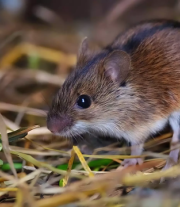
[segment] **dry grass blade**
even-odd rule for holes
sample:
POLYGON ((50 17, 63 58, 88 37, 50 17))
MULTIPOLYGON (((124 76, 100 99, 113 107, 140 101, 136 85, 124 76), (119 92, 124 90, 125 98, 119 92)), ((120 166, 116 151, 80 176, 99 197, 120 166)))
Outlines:
POLYGON ((39 144, 38 144, 31 140, 27 138, 25 139, 28 140, 30 142, 31 142, 35 145, 37 145, 46 150, 48 150, 58 152, 64 155, 68 155, 69 157, 70 153, 65 151, 59 150, 54 149, 46 147, 47 146, 43 146, 39 144))
MULTIPOLYGON (((46 83, 55 85, 60 86, 64 83, 65 79, 65 78, 57 76, 57 75, 50 74, 44 71, 32 71, 32 70, 27 68, 25 71, 20 70, 19 68, 14 68, 14 66, 12 71, 8 71, 8 74, 9 74, 16 77, 13 78, 30 78, 40 83, 46 83)), ((7 72, 7 71, 0 71, 0 77, 3 77, 7 72)))
POLYGON ((87 206, 93 207, 91 206, 95 207, 102 206, 102 204, 104 204, 108 205, 112 207, 124 207, 124 204, 113 205, 113 203, 118 203, 122 202, 122 200, 121 202, 122 198, 116 197, 111 197, 113 198, 107 197, 103 197, 97 200, 88 200, 90 199, 83 201, 79 201, 81 202, 74 203, 74 205, 80 206, 84 207, 82 206, 86 206, 89 207, 87 206))
POLYGON ((18 188, 0 188, 0 192, 7 192, 11 191, 16 192, 18 191, 18 188))
POLYGON ((51 132, 46 128, 48 127, 39 127, 41 128, 34 129, 34 130, 29 132, 27 136, 27 137, 31 137, 37 135, 51 134, 51 132))
MULTIPOLYGON (((0 171, 0 177, 1 175, 3 179, 5 179, 9 180, 13 182, 17 182, 17 180, 14 180, 16 179, 12 176, 7 174, 0 171)), ((0 196, 1 196, 7 192, 8 190, 8 188, 6 188, 6 191, 0 191, 0 196)), ((13 187, 15 186, 10 186, 10 188, 13 187)))
POLYGON ((174 177, 180 175, 180 166, 175 166, 165 171, 160 171, 149 174, 142 173, 138 173, 133 175, 129 173, 134 171, 135 167, 129 167, 120 171, 117 170, 103 175, 92 178, 88 178, 82 181, 73 184, 67 188, 67 192, 64 194, 54 196, 53 199, 49 198, 38 201, 37 204, 38 207, 50 207, 48 206, 54 207, 60 205, 64 205, 69 203, 74 202, 87 198, 87 197, 96 193, 102 193, 102 189, 105 193, 108 189, 108 191, 112 188, 116 187, 117 185, 122 184, 126 186, 131 186, 136 185, 140 186, 143 185, 143 186, 148 182, 155 180, 161 179, 161 177, 174 177), (78 192, 74 193, 79 189, 78 192))
POLYGON ((48 156, 53 156, 62 155, 68 157, 70 156, 69 153, 63 153, 63 150, 62 152, 57 150, 58 151, 54 150, 45 152, 32 149, 25 149, 21 147, 11 146, 10 147, 11 151, 18 152, 31 155, 35 155, 48 156))
POLYGON ((28 181, 33 179, 42 172, 39 168, 38 170, 34 171, 33 172, 29 174, 24 177, 23 177, 18 180, 12 180, 8 182, 8 186, 7 189, 10 188, 14 187, 18 185, 20 185, 28 181))
POLYGON ((0 65, 1 68, 5 68, 11 66, 13 62, 22 56, 24 51, 23 50, 22 46, 21 45, 17 45, 16 47, 11 50, 11 53, 9 53, 6 55, 5 55, 1 58, 0 65))
POLYGON ((10 165, 12 171, 16 179, 17 177, 17 173, 14 167, 13 162, 10 151, 9 146, 8 135, 7 137, 6 127, 4 123, 2 115, 0 113, 0 127, 1 137, 3 148, 4 153, 10 165))
POLYGON ((42 110, 38 109, 31 108, 29 107, 20 106, 12 104, 0 102, 0 109, 3 110, 11 111, 16 112, 21 112, 23 110, 27 113, 25 114, 36 115, 46 117, 46 112, 42 110))
POLYGON ((10 42, 11 42, 17 37, 22 36, 23 32, 24 31, 16 31, 14 32, 8 36, 7 37, 2 43, 1 41, 0 48, 2 51, 3 47, 7 46, 10 42))
POLYGON ((66 186, 69 178, 69 175, 71 171, 75 156, 75 152, 74 149, 72 149, 71 154, 70 161, 69 159, 68 166, 67 173, 63 180, 63 187, 66 186))
POLYGON ((14 177, 1 171, 0 172, 0 176, 8 180, 13 180, 14 182, 15 178, 14 177))
POLYGON ((12 191, 10 190, 18 185, 21 185, 30 180, 34 179, 36 175, 37 177, 38 173, 39 175, 41 171, 39 170, 37 170, 33 172, 22 178, 18 180, 14 180, 14 178, 8 177, 10 176, 5 174, 5 173, 0 172, 0 176, 1 175, 6 178, 9 178, 7 179, 11 181, 6 181, 8 182, 8 186, 7 188, 6 186, 6 191, 4 191, 0 192, 0 196, 1 196, 6 193, 7 190, 8 191, 12 191))
POLYGON ((94 158, 109 159, 126 159, 135 158, 146 157, 147 155, 132 156, 130 155, 91 155, 83 154, 84 157, 94 158))
POLYGON ((163 171, 159 171, 149 174, 137 173, 139 174, 133 175, 126 175, 123 180, 122 183, 128 186, 140 185, 144 185, 146 182, 150 182, 154 180, 158 180, 165 177, 169 178, 173 178, 179 176, 180 174, 180 168, 179 164, 168 169, 163 171))
POLYGON ((93 177, 85 179, 76 183, 72 184, 66 189, 66 193, 59 195, 55 195, 52 200, 51 198, 47 198, 42 200, 37 201, 37 206, 40 207, 50 207, 48 206, 54 207, 67 204, 74 202, 81 201, 85 200, 89 196, 93 195, 97 193, 101 193, 109 191, 109 190, 114 188, 119 182, 120 184, 123 177, 124 177, 127 172, 127 168, 126 170, 112 172, 101 176, 93 177), (77 191, 78 188, 78 193, 77 191))
POLYGON ((23 47, 24 51, 28 53, 35 52, 42 58, 53 62, 62 63, 68 64, 70 66, 74 66, 76 62, 76 56, 73 54, 65 54, 62 52, 58 51, 48 48, 43 47, 30 44, 26 43, 25 44, 21 46, 23 47))
POLYGON ((80 161, 84 168, 88 173, 90 177, 94 177, 94 175, 86 162, 82 154, 77 146, 73 146, 73 148, 76 153, 77 154, 80 161))
POLYGON ((18 129, 19 128, 16 124, 5 117, 3 115, 3 119, 7 127, 14 131, 18 129))
MULTIPOLYGON (((42 199, 44 200, 37 201, 37 207, 56 207, 62 205, 63 205, 74 202, 79 200, 83 200, 81 199, 86 198, 85 194, 77 192, 76 193, 72 192, 68 193, 56 196, 53 197, 53 201, 52 198, 42 199)), ((90 193, 88 194, 91 195, 94 193, 92 192, 90 193)))
POLYGON ((146 143, 145 144, 145 148, 151 147, 158 144, 161 144, 161 141, 165 139, 167 139, 171 137, 172 137, 172 133, 167 133, 165 134, 164 134, 155 138, 156 139, 151 140, 146 143))
POLYGON ((30 187, 29 189, 28 185, 22 185, 24 186, 20 186, 18 189, 16 198, 16 202, 14 206, 15 207, 22 207, 26 206, 31 207, 37 206, 35 204, 35 201, 31 191, 30 192, 30 187))
MULTIPOLYGON (((19 129, 17 133, 17 134, 22 133, 26 133, 34 129, 39 128, 39 125, 34 125, 36 126, 26 127, 28 128, 23 128, 23 130, 21 130, 22 128, 19 129)), ((14 131, 14 133, 15 133, 15 132, 14 131)))

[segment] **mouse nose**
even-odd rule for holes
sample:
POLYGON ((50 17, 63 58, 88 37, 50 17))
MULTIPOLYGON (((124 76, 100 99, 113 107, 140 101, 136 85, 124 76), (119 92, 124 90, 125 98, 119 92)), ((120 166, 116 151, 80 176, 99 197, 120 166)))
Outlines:
POLYGON ((57 134, 55 133, 60 133, 68 127, 70 127, 72 124, 72 119, 70 117, 66 116, 62 117, 55 116, 53 117, 48 117, 47 123, 47 127, 51 132, 57 134))

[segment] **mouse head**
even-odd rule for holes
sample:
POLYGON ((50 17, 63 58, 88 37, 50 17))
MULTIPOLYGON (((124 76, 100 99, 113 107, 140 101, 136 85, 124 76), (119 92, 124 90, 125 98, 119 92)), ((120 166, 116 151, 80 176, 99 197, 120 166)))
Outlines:
POLYGON ((89 131, 90 130, 100 131, 104 132, 103 126, 110 121, 112 121, 117 114, 118 105, 117 101, 120 89, 123 85, 127 77, 130 66, 130 59, 127 53, 120 50, 109 51, 103 50, 97 53, 90 51, 87 40, 85 38, 80 47, 76 68, 69 76, 64 83, 59 91, 54 98, 52 105, 48 114, 47 125, 50 131, 57 135, 72 137, 89 131))

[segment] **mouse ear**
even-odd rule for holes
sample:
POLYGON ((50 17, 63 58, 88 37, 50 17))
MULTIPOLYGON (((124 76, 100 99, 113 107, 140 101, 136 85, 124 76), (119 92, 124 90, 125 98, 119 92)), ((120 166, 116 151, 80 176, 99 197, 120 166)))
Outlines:
POLYGON ((94 43, 92 45, 92 41, 91 44, 89 42, 87 37, 85 37, 82 41, 80 45, 77 58, 78 64, 79 65, 83 65, 83 64, 101 51, 101 47, 98 45, 94 43))
POLYGON ((78 60, 83 58, 83 59, 89 56, 90 55, 90 51, 88 42, 88 38, 86 36, 82 41, 79 48, 78 54, 77 58, 78 56, 78 60))
POLYGON ((117 82, 119 84, 123 83, 127 77, 130 68, 131 62, 130 57, 126 52, 118 50, 117 50, 115 51, 114 51, 107 56, 104 61, 104 68, 103 66, 104 72, 106 77, 110 78, 113 82, 117 82))

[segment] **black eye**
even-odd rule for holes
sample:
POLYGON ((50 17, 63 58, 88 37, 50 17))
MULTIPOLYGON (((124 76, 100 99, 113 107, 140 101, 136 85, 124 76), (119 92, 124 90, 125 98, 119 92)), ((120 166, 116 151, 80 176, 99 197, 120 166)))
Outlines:
POLYGON ((120 86, 121 87, 125 87, 126 86, 126 82, 125 81, 121 83, 120 86))
POLYGON ((91 103, 91 100, 89 96, 87 95, 83 95, 79 96, 79 97, 77 101, 77 105, 82 108, 86 108, 90 107, 91 103))

